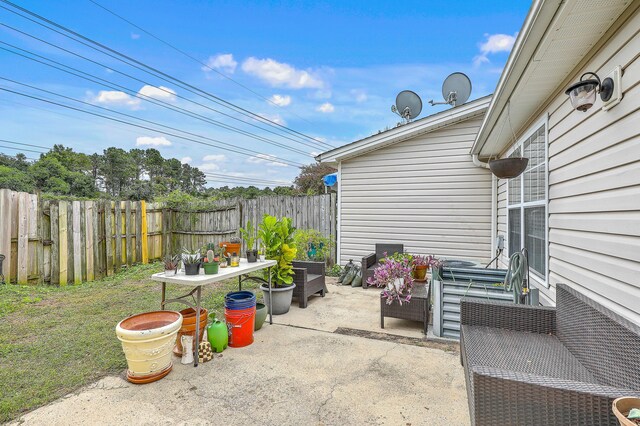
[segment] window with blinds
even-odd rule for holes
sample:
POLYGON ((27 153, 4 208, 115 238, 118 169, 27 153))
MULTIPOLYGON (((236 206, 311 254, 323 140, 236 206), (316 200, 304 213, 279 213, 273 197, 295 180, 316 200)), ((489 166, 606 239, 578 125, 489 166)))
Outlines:
POLYGON ((546 220, 547 216, 547 165, 546 142, 546 126, 542 125, 516 147, 510 157, 518 157, 523 156, 529 159, 527 167, 523 174, 516 178, 508 180, 508 238, 509 256, 525 247, 529 254, 529 263, 530 271, 541 278, 546 280, 547 246, 546 220))

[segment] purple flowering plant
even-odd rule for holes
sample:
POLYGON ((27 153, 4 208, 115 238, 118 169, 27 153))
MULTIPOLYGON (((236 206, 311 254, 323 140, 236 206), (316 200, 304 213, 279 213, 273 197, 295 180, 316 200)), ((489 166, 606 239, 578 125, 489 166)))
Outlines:
POLYGON ((382 297, 386 299, 386 304, 392 304, 395 300, 401 305, 410 301, 413 284, 413 279, 411 275, 412 267, 411 259, 407 257, 385 257, 374 271, 373 277, 369 278, 367 282, 370 285, 383 288, 382 297))

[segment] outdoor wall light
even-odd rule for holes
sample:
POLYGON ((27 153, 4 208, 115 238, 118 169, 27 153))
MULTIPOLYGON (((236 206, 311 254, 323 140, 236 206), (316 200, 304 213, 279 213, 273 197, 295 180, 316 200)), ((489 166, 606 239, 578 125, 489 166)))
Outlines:
POLYGON ((614 92, 614 82, 612 78, 608 77, 602 82, 596 73, 588 72, 580 76, 580 81, 573 84, 564 92, 569 96, 573 108, 580 111, 585 112, 592 107, 596 100, 596 95, 599 91, 601 100, 605 102, 610 100, 614 92), (587 76, 592 76, 595 78, 583 79, 587 76))

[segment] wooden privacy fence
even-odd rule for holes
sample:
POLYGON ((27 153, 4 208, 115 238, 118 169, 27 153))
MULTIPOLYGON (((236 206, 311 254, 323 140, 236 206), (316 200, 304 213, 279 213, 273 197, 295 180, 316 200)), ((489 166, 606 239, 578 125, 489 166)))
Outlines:
MULTIPOLYGON (((53 201, 40 199, 37 195, 0 189, 0 253, 6 256, 2 267, 7 281, 23 284, 32 283, 47 283, 59 285, 89 281, 111 275, 125 266, 163 258, 166 253, 177 254, 182 248, 197 249, 210 242, 218 243, 238 234, 238 230, 250 220, 256 225, 264 214, 291 217, 296 228, 317 229, 325 236, 336 240, 336 194, 296 197, 262 197, 250 200, 236 199, 221 200, 216 207, 208 211, 191 212, 188 208, 180 210, 170 209, 160 203, 98 200, 94 201, 53 201)), ((335 259, 335 245, 331 257, 335 259)))

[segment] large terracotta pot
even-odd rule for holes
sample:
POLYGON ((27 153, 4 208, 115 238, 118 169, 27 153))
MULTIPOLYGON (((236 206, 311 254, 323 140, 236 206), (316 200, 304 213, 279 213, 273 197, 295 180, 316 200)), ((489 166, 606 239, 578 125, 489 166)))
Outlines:
POLYGON ((241 243, 221 242, 220 241, 219 245, 221 248, 226 245, 226 249, 225 253, 222 254, 229 258, 233 253, 236 253, 239 257, 241 254, 241 243), (225 255, 227 255, 228 252, 228 256, 225 255))
MULTIPOLYGON (((182 325, 178 333, 176 343, 173 352, 176 356, 182 357, 183 348, 181 341, 181 336, 186 335, 195 336, 195 331, 196 313, 194 308, 188 308, 179 312, 183 317, 182 325)), ((200 315, 199 343, 203 338, 204 331, 208 320, 208 312, 205 308, 201 308, 200 315)), ((194 346, 198 346, 195 342, 194 346)))
POLYGON ((172 368, 171 349, 175 345, 177 334, 183 322, 183 317, 179 312, 171 311, 155 311, 135 315, 122 320, 116 327, 116 334, 122 345, 128 365, 127 378, 131 383, 148 383, 158 380, 167 375, 172 368))

